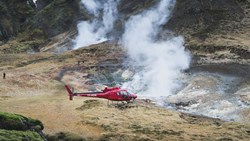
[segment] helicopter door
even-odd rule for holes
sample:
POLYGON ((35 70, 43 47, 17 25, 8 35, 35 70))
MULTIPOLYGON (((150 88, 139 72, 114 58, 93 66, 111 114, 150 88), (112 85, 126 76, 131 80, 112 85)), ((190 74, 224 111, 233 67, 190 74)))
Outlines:
POLYGON ((128 99, 128 95, 126 91, 120 91, 120 94, 123 99, 128 99))

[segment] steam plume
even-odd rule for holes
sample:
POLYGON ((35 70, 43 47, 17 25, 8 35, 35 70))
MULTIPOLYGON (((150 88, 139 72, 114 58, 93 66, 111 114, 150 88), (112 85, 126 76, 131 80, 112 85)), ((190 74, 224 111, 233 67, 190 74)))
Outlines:
POLYGON ((131 81, 124 84, 123 87, 131 88, 139 94, 142 94, 147 96, 154 97, 167 96, 172 94, 174 90, 178 87, 178 82, 175 82, 183 69, 187 69, 189 66, 190 58, 188 53, 184 49, 184 40, 181 36, 169 38, 168 40, 163 41, 157 40, 157 36, 161 28, 160 28, 162 24, 166 23, 170 16, 172 9, 175 4, 175 0, 161 0, 156 7, 153 8, 138 15, 131 17, 126 24, 125 32, 122 38, 122 45, 127 48, 129 56, 132 60, 131 63, 140 70, 136 73, 131 81))
POLYGON ((112 30, 115 21, 117 17, 117 5, 119 1, 120 0, 110 0, 106 1, 92 0, 81 0, 81 3, 85 6, 89 13, 94 15, 94 19, 90 21, 83 21, 78 24, 78 35, 76 39, 75 40, 75 44, 74 49, 75 49, 93 44, 95 44, 108 40, 107 34, 112 30))

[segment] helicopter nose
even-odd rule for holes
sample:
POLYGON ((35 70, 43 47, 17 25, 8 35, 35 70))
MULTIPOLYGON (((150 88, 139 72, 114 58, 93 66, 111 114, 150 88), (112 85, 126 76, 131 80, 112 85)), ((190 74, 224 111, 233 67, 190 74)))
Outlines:
POLYGON ((138 96, 134 94, 133 96, 135 100, 137 97, 138 96))

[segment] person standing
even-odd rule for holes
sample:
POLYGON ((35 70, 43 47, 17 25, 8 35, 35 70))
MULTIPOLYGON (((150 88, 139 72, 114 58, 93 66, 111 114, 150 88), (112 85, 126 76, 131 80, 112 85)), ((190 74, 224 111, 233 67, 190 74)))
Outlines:
POLYGON ((6 73, 3 73, 3 79, 5 79, 6 75, 6 73))

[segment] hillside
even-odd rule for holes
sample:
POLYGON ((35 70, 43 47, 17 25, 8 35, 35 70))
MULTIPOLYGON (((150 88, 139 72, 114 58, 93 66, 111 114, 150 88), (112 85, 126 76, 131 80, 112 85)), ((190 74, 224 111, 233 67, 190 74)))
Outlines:
MULTIPOLYGON (((159 33, 151 32, 156 38, 149 38, 158 43, 170 40, 174 37, 179 35, 184 37, 183 51, 188 57, 186 58, 180 55, 171 42, 166 47, 171 46, 173 50, 157 50, 158 44, 152 44, 155 50, 147 50, 147 44, 139 44, 140 39, 132 37, 141 37, 129 34, 134 41, 134 47, 142 45, 152 58, 146 58, 144 54, 136 54, 141 62, 131 59, 131 51, 121 43, 129 20, 136 15, 142 13, 142 17, 146 17, 145 10, 153 11, 158 0, 120 0, 117 4, 117 13, 113 28, 106 32, 105 40, 77 49, 73 47, 80 32, 79 25, 82 21, 89 21, 88 24, 97 23, 94 32, 104 28, 98 20, 104 20, 105 10, 99 10, 99 15, 90 12, 88 8, 79 0, 39 0, 35 3, 31 0, 0 0, 0 115, 0 140, 45 140, 52 141, 61 140, 90 141, 94 140, 98 141, 109 140, 113 141, 122 140, 128 141, 185 140, 239 140, 248 141, 250 137, 250 36, 250 0, 176 0, 175 6, 166 8, 170 11, 168 22, 159 25, 159 33), (164 90, 151 91, 149 98, 137 91, 138 97, 134 103, 116 102, 109 102, 105 99, 100 99, 76 97, 70 102, 64 86, 66 84, 74 88, 75 92, 98 91, 107 86, 121 85, 131 81, 136 77, 138 72, 146 72, 144 76, 151 73, 157 75, 166 72, 160 78, 179 76, 168 84, 163 84, 164 90), (189 68, 180 69, 174 65, 181 62, 183 58, 191 60, 189 68), (160 60, 160 64, 151 72, 146 71, 156 66, 158 62, 145 65, 144 63, 153 60, 160 60), (167 93, 167 88, 178 83, 176 88, 171 90, 171 94, 167 93), (166 57, 162 60, 156 57, 161 56, 161 52, 167 52, 166 57), (170 67, 170 71, 163 69, 163 63, 170 67), (5 79, 1 76, 6 73, 5 79)), ((150 82, 139 82, 146 85, 141 90, 149 88, 150 82)), ((131 33, 142 35, 147 29, 143 30, 131 33)), ((157 25, 158 20, 152 23, 157 25)), ((182 48, 182 39, 180 43, 182 48)), ((116 0, 108 1, 117 2, 116 0)))
POLYGON ((216 1, 196 0, 191 2, 187 1, 182 1, 178 2, 174 10, 173 15, 169 22, 164 26, 167 28, 173 29, 176 33, 184 35, 186 40, 186 47, 190 49, 193 53, 197 55, 206 62, 210 62, 214 59, 214 62, 225 62, 246 63, 245 61, 250 59, 250 44, 249 40, 250 20, 250 0, 222 0, 216 1))
MULTIPOLYGON (((64 53, 60 55, 42 54, 24 55, 26 54, 8 55, 1 55, 1 57, 6 59, 1 65, 1 73, 6 72, 6 79, 0 79, 1 84, 1 104, 0 102, 1 111, 11 112, 20 114, 41 120, 45 126, 44 131, 45 134, 53 135, 60 132, 70 132, 78 135, 87 140, 117 140, 122 138, 125 140, 196 140, 248 140, 250 125, 246 123, 226 122, 218 119, 214 119, 201 116, 189 115, 158 107, 151 103, 148 103, 143 100, 138 100, 133 104, 126 108, 122 103, 116 106, 115 103, 108 106, 106 100, 86 98, 76 98, 72 101, 68 101, 68 97, 63 85, 66 83, 74 87, 76 91, 86 91, 91 88, 98 87, 90 83, 92 78, 87 76, 97 75, 104 72, 104 68, 103 64, 106 64, 105 70, 112 72, 113 65, 109 62, 115 62, 119 64, 121 55, 124 53, 114 45, 107 44, 103 45, 98 45, 74 51, 64 53), (83 64, 78 65, 78 61, 84 61, 83 64), (106 55, 104 53, 110 52, 112 54, 106 55)), ((249 116, 248 111, 245 116, 249 116)))
MULTIPOLYGON (((202 58, 205 62, 210 61, 209 58, 213 60, 228 60, 232 62, 236 62, 241 63, 241 60, 249 59, 250 54, 249 49, 250 44, 248 40, 250 27, 250 23, 249 19, 250 15, 249 9, 249 0, 223 0, 215 1, 191 0, 181 1, 177 0, 177 2, 169 22, 164 25, 164 29, 161 36, 165 37, 168 32, 168 29, 172 30, 176 34, 185 35, 186 47, 195 55, 202 58)), ((91 18, 84 8, 79 7, 79 0, 73 0, 69 1, 61 0, 38 0, 36 8, 31 0, 27 6, 27 1, 18 1, 19 8, 14 6, 15 0, 9 1, 1 1, 2 11, 0 28, 1 32, 0 37, 2 44, 0 47, 1 52, 21 52, 29 50, 38 51, 50 51, 42 48, 54 47, 70 48, 66 46, 72 46, 71 40, 76 34, 76 25, 79 20, 86 20, 91 18), (10 12, 13 8, 17 12, 10 12)), ((137 0, 133 1, 121 0, 117 10, 121 13, 121 15, 115 25, 115 34, 122 34, 123 28, 123 21, 127 19, 131 16, 140 12, 155 4, 157 2, 147 0, 141 1, 137 0)), ((50 49, 51 52, 56 49, 50 49)))

